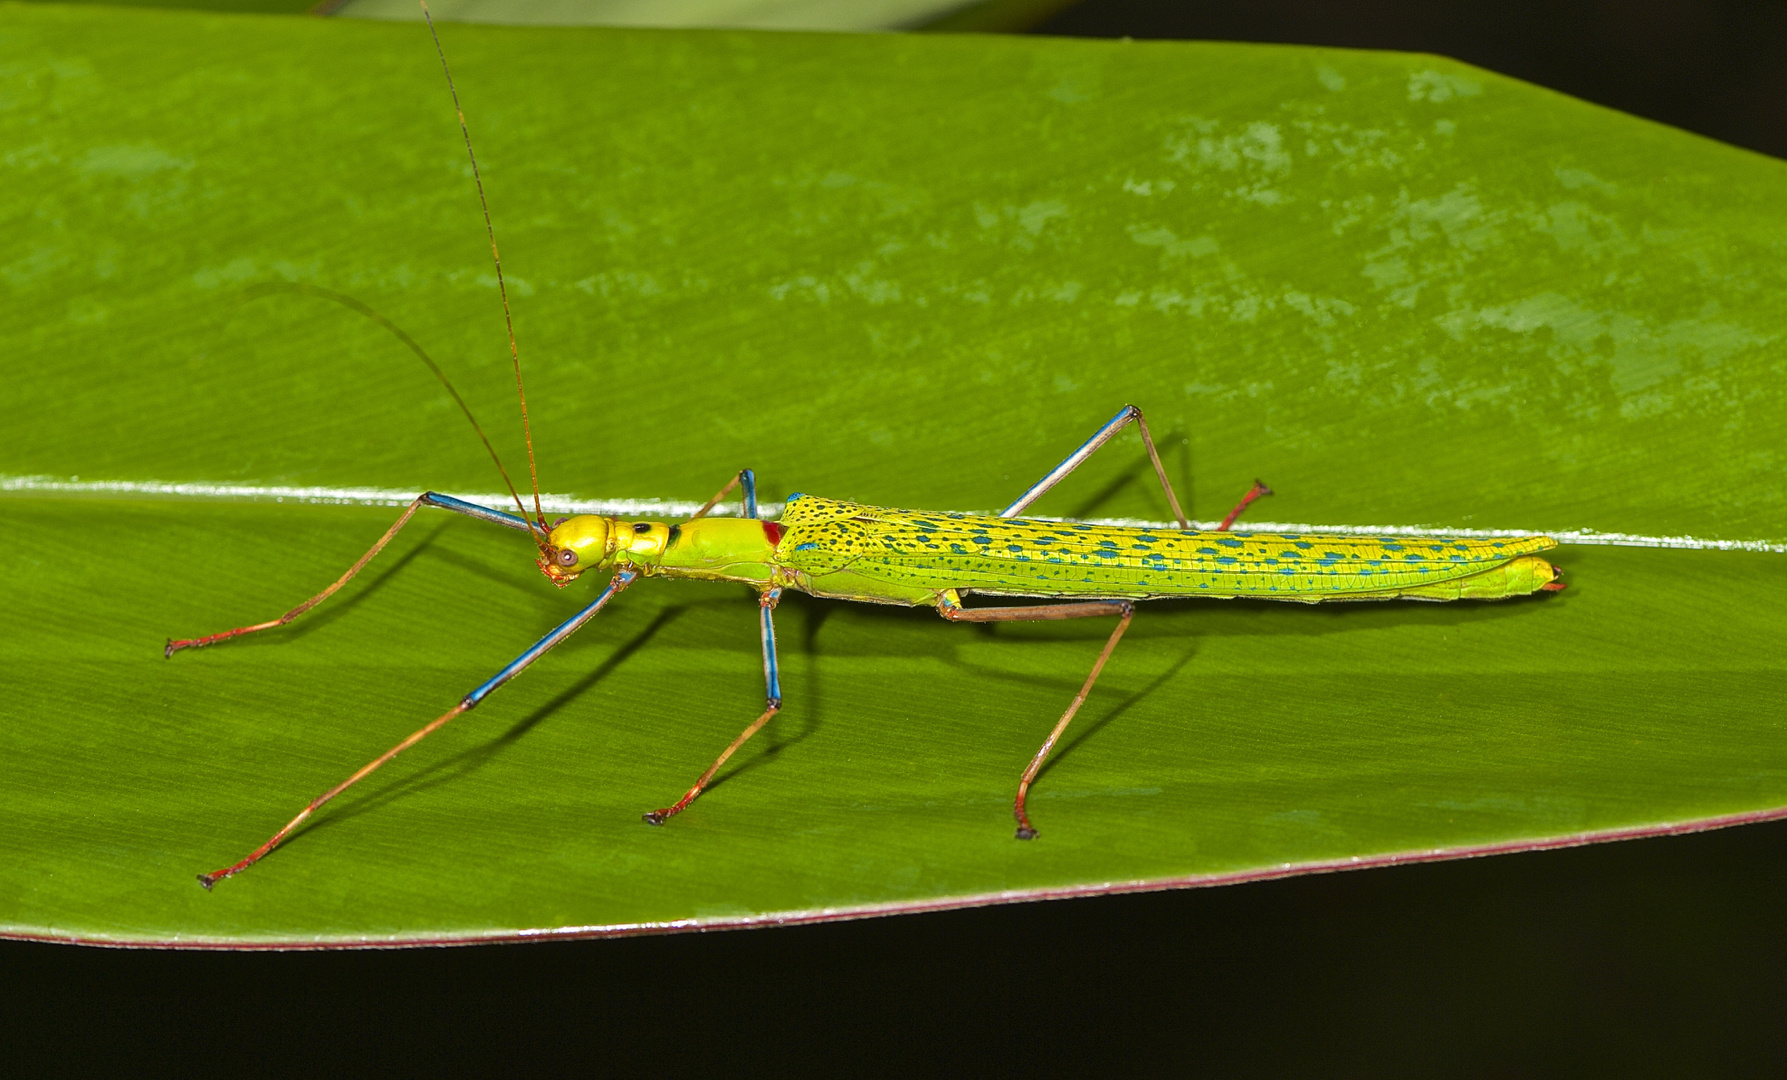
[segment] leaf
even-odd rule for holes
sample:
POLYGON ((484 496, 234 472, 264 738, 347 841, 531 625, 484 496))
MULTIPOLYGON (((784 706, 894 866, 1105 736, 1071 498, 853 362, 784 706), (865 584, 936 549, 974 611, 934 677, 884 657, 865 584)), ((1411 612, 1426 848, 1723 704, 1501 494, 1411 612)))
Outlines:
MULTIPOLYGON (((1070 4, 1073 0, 885 0, 866 4, 861 0, 738 0, 717 5, 711 0, 655 0, 646 8, 625 0, 437 0, 430 9, 436 22, 462 21, 513 25, 699 27, 719 27, 846 32, 911 29, 939 32, 1016 32, 1037 25, 1070 4)), ((57 3, 104 3, 108 6, 175 8, 422 21, 420 5, 402 0, 52 0, 57 3)))
MULTIPOLYGON (((521 537, 444 515, 419 517, 356 584, 292 627, 164 661, 161 641, 273 617, 337 576, 397 515, 389 506, 133 494, 148 484, 492 491, 494 473, 448 396, 401 344, 349 310, 301 295, 240 299, 247 285, 286 280, 347 292, 408 330, 449 372, 515 470, 523 466, 506 342, 464 151, 427 36, 416 26, 17 6, 0 12, 2 168, 9 191, 0 324, 11 356, 0 392, 0 581, 0 926, 16 937, 194 945, 383 944, 782 921, 1245 877, 1697 826, 1787 805, 1782 696, 1782 348, 1787 176, 1779 163, 1432 57, 1235 45, 445 27, 505 261, 545 488, 581 497, 701 500, 748 464, 773 500, 796 490, 892 505, 985 511, 1003 505, 1128 400, 1145 407, 1193 517, 1218 518, 1257 474, 1278 489, 1261 520, 1689 536, 1757 550, 1567 546, 1569 591, 1494 605, 1155 604, 1144 609, 1032 796, 1039 840, 1011 840, 1015 777, 1083 679, 1108 626, 952 627, 928 612, 789 599, 778 613, 788 707, 688 813, 655 830, 637 816, 676 797, 761 705, 754 604, 742 588, 644 581, 529 673, 338 801, 257 868, 205 894, 192 877, 242 856, 313 796, 442 711, 593 594, 548 588, 521 537)), ((1139 442, 1107 448, 1038 508, 1046 513, 1164 518, 1139 442)))
MULTIPOLYGON (((654 0, 648 6, 621 0, 438 0, 430 7, 436 20, 515 25, 675 27, 726 27, 744 29, 861 32, 925 27, 938 22, 951 29, 1014 29, 1040 20, 1065 5, 1063 0, 815 0, 654 0)), ((422 21, 420 6, 411 0, 328 0, 316 6, 335 16, 388 20, 422 21)))

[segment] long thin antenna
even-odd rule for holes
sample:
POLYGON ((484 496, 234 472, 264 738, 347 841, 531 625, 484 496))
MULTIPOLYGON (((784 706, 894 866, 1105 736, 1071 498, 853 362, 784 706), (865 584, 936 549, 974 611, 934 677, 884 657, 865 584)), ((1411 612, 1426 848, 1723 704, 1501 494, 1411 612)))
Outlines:
POLYGON ((542 529, 548 529, 541 507, 536 463, 529 422, 527 405, 510 309, 491 217, 472 145, 466 120, 446 58, 426 0, 419 0, 440 58, 467 148, 490 242, 513 362, 528 454, 536 515, 542 529))
POLYGON ((389 331, 418 356, 445 388, 470 423, 501 475, 521 515, 525 520, 526 510, 506 468, 471 410, 442 370, 412 337, 391 321, 353 297, 314 285, 285 282, 266 282, 244 289, 243 299, 251 299, 282 292, 289 292, 331 300, 363 315, 389 331))

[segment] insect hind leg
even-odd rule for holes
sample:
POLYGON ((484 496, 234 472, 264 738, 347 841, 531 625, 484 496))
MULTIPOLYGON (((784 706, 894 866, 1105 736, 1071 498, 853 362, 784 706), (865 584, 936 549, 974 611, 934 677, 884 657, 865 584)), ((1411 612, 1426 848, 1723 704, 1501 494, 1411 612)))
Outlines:
POLYGON ((975 608, 962 607, 954 589, 939 597, 938 613, 950 621, 983 622, 1033 621, 1117 615, 1121 617, 1081 688, 1032 759, 1022 776, 1013 806, 1017 827, 1015 835, 1018 840, 1033 840, 1038 834, 1027 816, 1026 801, 1029 790, 1053 748, 1089 695, 1104 667, 1133 618, 1134 604, 1128 600, 1106 600, 1047 605, 975 608))
POLYGON ((1089 439, 1009 506, 1000 512, 999 517, 1015 517, 1070 474, 1132 422, 1138 425, 1145 446, 1170 508, 1181 529, 1191 529, 1176 497, 1142 411, 1134 405, 1127 405, 1089 439))
POLYGON ((1259 498, 1275 494, 1273 490, 1262 481, 1256 479, 1249 490, 1217 527, 1216 531, 1228 531, 1233 524, 1249 506, 1253 502, 1259 498))

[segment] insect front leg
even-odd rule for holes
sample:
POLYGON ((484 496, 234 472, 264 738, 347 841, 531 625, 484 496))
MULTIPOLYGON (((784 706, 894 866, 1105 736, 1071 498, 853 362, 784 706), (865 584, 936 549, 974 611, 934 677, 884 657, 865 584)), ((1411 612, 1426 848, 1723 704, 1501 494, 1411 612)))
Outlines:
POLYGON ((1017 824, 1016 839, 1033 840, 1038 834, 1028 818, 1026 808, 1027 793, 1052 749, 1085 701, 1133 617, 1134 604, 1127 599, 1016 607, 965 608, 953 589, 940 598, 937 611, 948 620, 966 622, 1003 622, 1052 620, 1120 614, 1120 619, 1079 692, 1071 702, 1022 775, 1013 808, 1017 824))
POLYGON ((690 520, 700 519, 710 511, 736 487, 742 486, 743 517, 754 519, 758 518, 758 513, 754 475, 753 471, 747 468, 740 471, 718 492, 712 497, 692 516, 690 520))
POLYGON ((596 615, 617 594, 638 578, 638 572, 624 569, 614 577, 597 599, 535 643, 488 680, 469 693, 454 707, 361 768, 341 783, 316 798, 262 845, 236 864, 197 877, 201 885, 208 891, 220 880, 233 876, 253 865, 275 848, 315 811, 402 752, 477 705, 487 696, 530 665, 546 652, 570 636, 596 615))
POLYGON ((732 755, 767 723, 782 707, 778 660, 772 614, 782 592, 781 588, 771 588, 762 593, 760 601, 760 629, 766 690, 766 707, 762 714, 743 730, 678 802, 671 806, 646 813, 641 817, 647 824, 660 825, 686 808, 703 792, 717 772, 732 755))
POLYGON ((535 533, 535 527, 525 519, 429 491, 419 496, 409 504, 397 520, 373 546, 338 579, 326 588, 276 619, 192 639, 168 639, 163 656, 170 657, 177 651, 205 646, 248 634, 286 625, 331 596, 361 571, 398 533, 422 506, 431 506, 507 527, 535 533))

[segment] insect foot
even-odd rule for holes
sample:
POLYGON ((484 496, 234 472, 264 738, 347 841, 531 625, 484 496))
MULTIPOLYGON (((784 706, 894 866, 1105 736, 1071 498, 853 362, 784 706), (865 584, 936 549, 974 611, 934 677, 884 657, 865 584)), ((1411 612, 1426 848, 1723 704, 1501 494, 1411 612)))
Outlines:
POLYGON ((645 823, 656 826, 660 826, 668 820, 669 814, 663 810, 656 810, 642 814, 642 819, 645 823))
POLYGON ((1038 836, 1038 832, 1034 829, 1027 825, 1020 825, 1015 832, 1015 838, 1019 840, 1030 840, 1034 839, 1038 836))

